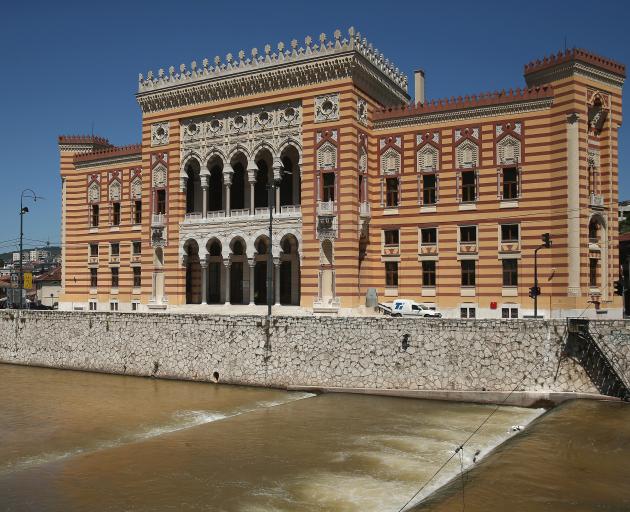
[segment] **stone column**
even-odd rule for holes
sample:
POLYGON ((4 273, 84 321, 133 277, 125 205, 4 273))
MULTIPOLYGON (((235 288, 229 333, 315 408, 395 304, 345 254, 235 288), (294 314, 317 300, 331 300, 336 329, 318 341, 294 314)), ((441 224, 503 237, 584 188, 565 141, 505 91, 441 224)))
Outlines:
POLYGON ((296 165, 293 170, 293 175, 291 176, 292 182, 292 201, 293 205, 298 205, 300 202, 299 197, 300 199, 300 171, 299 166, 296 165))
POLYGON ((225 264, 225 302, 226 304, 230 304, 230 286, 231 288, 230 273, 231 261, 226 259, 225 264))
POLYGON ((248 263, 249 263, 249 304, 254 304, 255 300, 255 267, 256 263, 255 259, 250 259, 248 263))
POLYGON ((283 177, 283 168, 281 160, 279 158, 275 158, 273 162, 272 168, 273 172, 273 182, 278 185, 275 188, 275 212, 279 214, 281 210, 280 199, 280 184, 283 177))
POLYGON ((279 258, 274 258, 274 285, 275 291, 274 304, 279 306, 280 302, 280 263, 281 263, 279 258))
POLYGON ((224 205, 225 215, 230 217, 230 192, 234 171, 230 164, 226 163, 223 169, 223 176, 225 188, 225 201, 224 205))
POLYGON ((208 265, 207 261, 204 256, 204 259, 200 261, 201 271, 201 304, 206 306, 207 302, 207 286, 208 278, 207 273, 208 265))
POLYGON ((249 196, 250 198, 249 205, 250 211, 250 215, 254 215, 255 211, 255 189, 256 177, 258 169, 254 161, 250 161, 252 162, 248 162, 247 172, 248 176, 248 180, 250 187, 250 192, 249 196))
POLYGON ((567 177, 568 211, 567 215, 568 229, 567 241, 568 249, 568 296, 580 296, 580 266, 581 254, 580 231, 580 188, 579 169, 580 159, 579 136, 579 114, 573 113, 567 116, 567 177))
POLYGON ((208 206, 208 194, 209 180, 209 176, 203 175, 201 178, 202 203, 202 214, 203 218, 207 218, 208 206))

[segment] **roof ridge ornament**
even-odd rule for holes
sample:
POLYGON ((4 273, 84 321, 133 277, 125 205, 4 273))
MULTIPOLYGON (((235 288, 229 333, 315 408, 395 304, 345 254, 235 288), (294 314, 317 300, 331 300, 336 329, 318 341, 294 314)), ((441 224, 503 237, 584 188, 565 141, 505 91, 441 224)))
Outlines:
POLYGON ((242 49, 238 54, 238 60, 234 59, 232 53, 228 53, 226 57, 227 64, 221 65, 218 57, 214 58, 215 66, 209 66, 208 59, 203 59, 203 70, 197 68, 196 61, 191 64, 191 70, 187 70, 185 64, 179 65, 180 72, 176 74, 174 66, 168 67, 168 75, 162 74, 159 79, 155 79, 152 71, 147 72, 146 78, 140 73, 138 77, 139 85, 138 92, 143 93, 174 86, 180 83, 211 78, 219 78, 237 73, 249 68, 258 69, 286 62, 298 62, 315 58, 324 55, 334 55, 341 52, 355 51, 361 55, 406 94, 408 81, 406 75, 395 66, 364 37, 351 26, 348 30, 348 39, 341 39, 342 32, 338 29, 334 30, 332 40, 323 32, 318 36, 319 44, 314 44, 313 38, 307 34, 304 40, 304 47, 299 47, 297 39, 292 39, 290 43, 291 50, 286 50, 283 42, 278 43, 278 53, 271 53, 271 45, 264 45, 264 56, 260 55, 258 48, 252 48, 252 58, 245 59, 245 53, 242 49))

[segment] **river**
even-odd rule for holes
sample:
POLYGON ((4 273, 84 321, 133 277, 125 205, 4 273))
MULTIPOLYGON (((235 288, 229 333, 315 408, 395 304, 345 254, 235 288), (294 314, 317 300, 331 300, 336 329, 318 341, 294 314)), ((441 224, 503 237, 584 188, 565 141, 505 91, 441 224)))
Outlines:
MULTIPOLYGON (((258 388, 162 380, 5 365, 0 365, 0 511, 215 511, 220 512, 319 511, 396 511, 433 475, 454 450, 494 410, 493 406, 340 394, 317 395, 258 388)), ((510 440, 475 466, 466 476, 466 510, 566 510, 545 507, 547 497, 562 491, 566 473, 574 480, 579 473, 610 476, 612 466, 617 468, 616 480, 600 482, 594 494, 574 482, 572 489, 611 506, 597 510, 627 510, 627 489, 620 487, 618 478, 628 480, 630 410, 622 404, 579 403, 547 413, 517 436, 510 426, 528 424, 544 411, 501 406, 465 448, 463 464, 470 467, 476 450, 482 457, 504 440, 510 440), (609 417, 603 430, 620 428, 619 436, 591 435, 587 451, 578 439, 596 429, 600 416, 609 417), (555 459, 548 449, 562 438, 570 426, 573 449, 559 450, 555 459), (500 491, 516 489, 526 508, 513 508, 500 491), (593 462, 593 449, 607 460, 593 462), (575 470, 576 453, 584 454, 575 470), (509 464, 515 456, 520 467, 509 464)), ((460 459, 456 456, 413 502, 419 510, 459 510, 458 478, 427 502, 419 501, 460 473, 460 459)))

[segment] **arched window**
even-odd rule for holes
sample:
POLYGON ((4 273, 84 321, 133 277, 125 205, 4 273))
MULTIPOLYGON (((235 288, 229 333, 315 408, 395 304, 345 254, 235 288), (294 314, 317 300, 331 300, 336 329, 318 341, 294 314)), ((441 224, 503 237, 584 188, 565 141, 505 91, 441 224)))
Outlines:
POLYGON ((243 243, 239 240, 236 240, 233 244, 232 251, 234 255, 243 255, 244 251, 243 243))
POLYGON ((221 256, 221 244, 216 240, 214 240, 210 246, 209 251, 209 255, 212 256, 221 256))

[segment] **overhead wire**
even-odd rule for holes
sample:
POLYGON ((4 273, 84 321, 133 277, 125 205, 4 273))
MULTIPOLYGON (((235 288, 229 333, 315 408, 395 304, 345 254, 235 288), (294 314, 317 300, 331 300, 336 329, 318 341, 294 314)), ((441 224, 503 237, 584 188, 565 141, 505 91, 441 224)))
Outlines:
POLYGON ((402 512, 427 486, 446 466, 461 450, 463 452, 464 446, 475 436, 498 410, 522 384, 525 380, 537 367, 541 365, 545 361, 541 361, 534 365, 531 369, 526 372, 523 377, 501 402, 495 405, 495 407, 479 425, 454 451, 437 470, 418 490, 403 506, 399 508, 397 512, 402 512))

